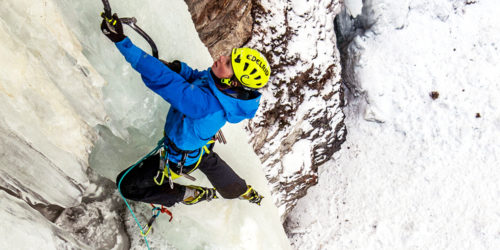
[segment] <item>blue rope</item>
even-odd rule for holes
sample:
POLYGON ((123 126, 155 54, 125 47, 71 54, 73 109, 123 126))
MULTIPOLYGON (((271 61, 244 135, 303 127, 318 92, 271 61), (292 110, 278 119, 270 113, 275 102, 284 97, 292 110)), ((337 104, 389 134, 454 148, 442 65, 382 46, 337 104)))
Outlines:
MULTIPOLYGON (((125 176, 134 168, 147 158, 151 156, 155 153, 162 147, 165 140, 164 136, 158 143, 157 147, 137 162, 124 173, 120 179, 119 183, 118 184, 118 190, 121 196, 131 213, 135 221, 139 227, 141 231, 142 234, 144 234, 142 227, 134 213, 129 204, 123 195, 120 188, 121 187, 121 183, 125 176)), ((150 249, 146 236, 144 236, 144 239, 147 246, 148 250, 150 249)))

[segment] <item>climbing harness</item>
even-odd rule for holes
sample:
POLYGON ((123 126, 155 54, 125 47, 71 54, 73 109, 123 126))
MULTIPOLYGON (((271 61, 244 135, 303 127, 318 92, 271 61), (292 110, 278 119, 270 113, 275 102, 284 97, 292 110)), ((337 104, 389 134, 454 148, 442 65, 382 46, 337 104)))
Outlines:
MULTIPOLYGON (((140 234, 144 237, 148 250, 149 248, 149 244, 147 240, 147 236, 151 229, 154 222, 160 213, 166 213, 171 216, 169 223, 173 218, 172 213, 162 205, 160 209, 151 204, 153 207, 153 215, 150 219, 147 224, 144 228, 142 227, 129 204, 126 199, 123 195, 121 191, 121 184, 125 176, 133 169, 137 166, 141 164, 144 160, 156 154, 160 149, 166 149, 167 137, 163 137, 162 139, 158 141, 156 148, 155 148, 145 156, 133 165, 123 174, 118 183, 118 190, 121 196, 132 215, 136 223, 139 227, 141 231, 140 234)), ((162 178, 160 182, 157 181, 158 173, 154 179, 157 185, 162 185, 165 176, 169 177, 170 187, 173 188, 173 184, 172 179, 178 178, 182 176, 186 177, 186 173, 179 175, 177 174, 168 167, 168 150, 165 150, 165 156, 161 155, 160 166, 162 161, 164 165, 162 172, 162 178), (161 160, 165 158, 165 161, 161 160)), ((210 153, 206 145, 201 149, 201 150, 199 159, 195 166, 189 173, 195 170, 198 166, 201 161, 201 159, 203 152, 210 153)), ((186 157, 182 157, 181 162, 185 162, 186 157)), ((214 141, 212 140, 207 143, 207 145, 214 143, 214 141)))
MULTIPOLYGON (((159 58, 158 50, 156 45, 154 42, 147 33, 143 31, 140 27, 136 25, 137 20, 134 16, 129 18, 120 18, 121 22, 128 25, 129 26, 142 36, 148 43, 151 46, 152 50, 152 54, 154 57, 159 58)), ((104 18, 108 19, 108 20, 112 18, 112 13, 110 5, 108 0, 102 0, 104 7, 104 11, 101 16, 104 18)), ((114 27, 107 22, 105 23, 108 25, 109 30, 114 30, 114 27)))
POLYGON ((172 190, 173 188, 173 180, 181 177, 185 177, 192 181, 197 180, 189 174, 197 169, 199 165, 204 154, 209 154, 210 152, 207 146, 216 142, 214 140, 210 140, 208 143, 198 150, 190 151, 180 150, 167 138, 163 145, 160 149, 160 161, 159 168, 155 177, 154 176, 154 180, 157 185, 162 185, 164 181, 165 177, 167 177, 169 181, 169 185, 172 190), (198 151, 198 154, 193 157, 198 157, 198 160, 195 166, 187 173, 183 172, 184 165, 187 158, 190 154, 195 152, 198 151), (170 150, 171 150, 178 154, 182 154, 180 162, 177 162, 176 168, 179 169, 178 174, 170 168, 170 162, 168 157, 170 150), (157 180, 161 175, 160 181, 157 180))

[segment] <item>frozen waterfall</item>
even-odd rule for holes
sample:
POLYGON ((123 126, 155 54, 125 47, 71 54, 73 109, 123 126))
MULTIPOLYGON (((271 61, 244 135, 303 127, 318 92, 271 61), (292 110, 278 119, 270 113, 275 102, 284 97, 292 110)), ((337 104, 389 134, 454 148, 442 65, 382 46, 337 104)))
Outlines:
MULTIPOLYGON (((44 1, 0 1, 0 8, 0 104, 0 146, 2 151, 0 184, 13 191, 7 193, 1 190, 0 215, 3 221, 0 249, 36 249, 89 248, 26 204, 55 205, 64 208, 78 205, 88 187, 87 161, 96 172, 114 181, 115 176, 154 147, 161 136, 168 105, 165 101, 144 86, 140 77, 125 60, 112 43, 103 36, 99 28, 101 20, 99 16, 103 8, 101 1, 48 0, 44 1)), ((169 224, 167 216, 160 216, 148 238, 151 247, 155 249, 175 248, 180 249, 286 249, 290 247, 271 197, 258 159, 248 143, 241 124, 222 128, 229 144, 216 146, 215 150, 245 179, 266 197, 261 207, 238 200, 217 200, 194 206, 176 206, 171 209, 175 219, 169 224)), ((160 58, 170 61, 177 59, 185 62, 194 68, 205 69, 211 65, 212 60, 207 49, 199 39, 186 6, 182 0, 167 1, 145 1, 110 1, 112 9, 122 17, 137 17, 139 26, 151 36, 158 46, 160 58)), ((128 210, 125 219, 133 250, 146 247, 128 210)), ((149 204, 132 203, 136 214, 144 224, 151 215, 149 204)), ((125 33, 140 47, 149 52, 150 46, 130 28, 125 27, 125 33)), ((202 174, 196 173, 197 185, 211 185, 202 174)))

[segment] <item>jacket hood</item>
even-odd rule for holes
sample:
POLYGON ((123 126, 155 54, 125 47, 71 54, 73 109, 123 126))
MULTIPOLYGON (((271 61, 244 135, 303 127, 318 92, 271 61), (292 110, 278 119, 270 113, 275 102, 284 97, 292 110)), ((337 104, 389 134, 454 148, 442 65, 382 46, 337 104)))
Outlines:
POLYGON ((231 123, 237 123, 243 120, 253 118, 259 106, 261 95, 260 93, 256 92, 256 97, 252 99, 247 100, 243 100, 232 97, 225 94, 216 87, 215 82, 213 80, 208 82, 211 89, 219 101, 224 110, 226 114, 227 120, 231 123))

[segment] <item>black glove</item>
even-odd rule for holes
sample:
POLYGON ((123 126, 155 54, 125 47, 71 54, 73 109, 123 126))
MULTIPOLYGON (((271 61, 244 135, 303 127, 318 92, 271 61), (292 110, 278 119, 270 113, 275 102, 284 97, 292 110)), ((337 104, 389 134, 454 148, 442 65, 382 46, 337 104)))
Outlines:
POLYGON ((110 18, 105 17, 103 12, 102 16, 103 20, 101 24, 101 30, 103 33, 105 35, 114 43, 122 41, 126 36, 123 33, 123 27, 121 22, 119 18, 116 13, 110 18))
POLYGON ((167 62, 161 59, 159 60, 173 71, 177 73, 180 73, 181 69, 181 65, 180 61, 176 60, 172 62, 167 62))

